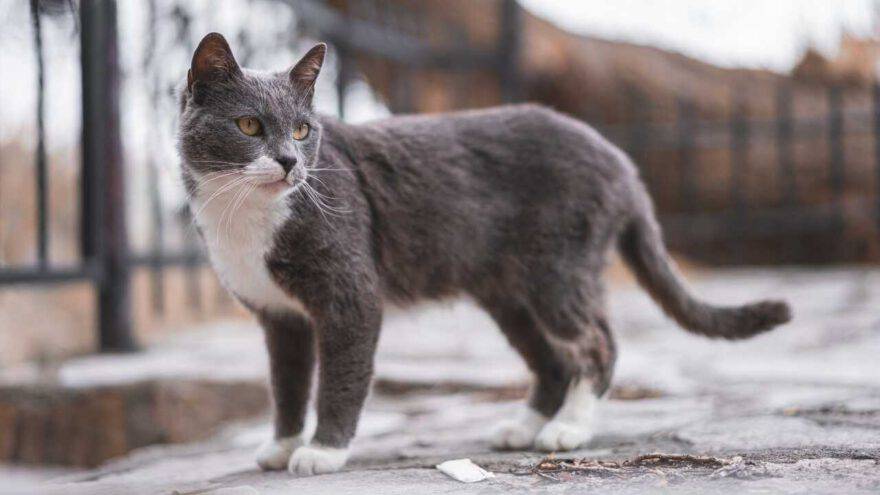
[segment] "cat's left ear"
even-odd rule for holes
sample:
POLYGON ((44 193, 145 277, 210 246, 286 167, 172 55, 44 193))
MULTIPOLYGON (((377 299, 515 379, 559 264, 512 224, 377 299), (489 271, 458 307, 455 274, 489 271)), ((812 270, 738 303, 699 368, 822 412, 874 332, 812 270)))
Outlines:
POLYGON ((305 99, 310 100, 313 95, 315 83, 322 67, 326 52, 327 47, 325 43, 320 43, 309 50, 295 66, 289 71, 289 78, 296 89, 305 99))

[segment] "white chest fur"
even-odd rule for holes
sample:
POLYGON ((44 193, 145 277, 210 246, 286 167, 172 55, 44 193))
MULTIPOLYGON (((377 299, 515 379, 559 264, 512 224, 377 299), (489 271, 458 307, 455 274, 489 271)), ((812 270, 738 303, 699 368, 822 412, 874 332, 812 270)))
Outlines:
POLYGON ((282 196, 254 190, 243 199, 234 191, 220 194, 209 200, 215 191, 208 190, 194 198, 193 207, 197 214, 196 220, 202 231, 212 265, 225 286, 237 296, 257 308, 277 311, 288 310, 305 313, 305 309, 299 300, 289 295, 277 285, 270 275, 266 262, 266 255, 272 247, 275 234, 285 220, 289 211, 282 196))

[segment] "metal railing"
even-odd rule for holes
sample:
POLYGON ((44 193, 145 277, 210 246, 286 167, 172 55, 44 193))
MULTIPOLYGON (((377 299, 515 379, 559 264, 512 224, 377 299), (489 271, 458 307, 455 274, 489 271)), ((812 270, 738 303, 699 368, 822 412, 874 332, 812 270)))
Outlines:
MULTIPOLYGON (((762 238, 790 236, 795 246, 782 249, 777 259, 784 263, 804 263, 842 260, 859 261, 857 256, 836 256, 804 243, 797 245, 798 235, 823 234, 832 239, 852 226, 851 203, 856 202, 867 210, 859 219, 872 218, 873 225, 860 226, 876 250, 880 243, 880 83, 866 89, 829 86, 825 92, 823 113, 807 117, 795 117, 792 110, 795 94, 791 84, 783 80, 774 95, 773 116, 756 118, 748 115, 749 110, 736 87, 731 91, 730 113, 724 119, 697 118, 693 103, 688 98, 678 98, 673 119, 662 122, 643 120, 613 125, 595 125, 609 138, 629 153, 642 168, 643 176, 652 192, 669 192, 677 201, 660 209, 660 215, 671 244, 680 250, 714 262, 727 263, 754 263, 762 260, 748 258, 737 248, 739 244, 762 238), (707 203, 709 188, 699 182, 701 167, 729 166, 729 175, 723 197, 707 203), (802 164, 811 161, 823 168, 820 177, 799 183, 798 176, 803 170, 802 164), (776 178, 771 185, 760 185, 760 192, 766 197, 759 201, 749 197, 757 188, 746 183, 756 175, 776 178), (702 245, 708 241, 730 243, 737 256, 721 256, 702 245), (672 166, 649 166, 651 153, 675 153, 672 166), (847 141, 860 138, 865 145, 873 147, 873 154, 854 153, 847 141), (700 157, 700 152, 726 150, 727 161, 708 160, 700 157), (825 156, 817 157, 796 153, 795 146, 806 144, 825 156), (861 97, 862 104, 855 108, 844 109, 843 101, 846 96, 861 97), (772 153, 773 158, 757 160, 751 156, 757 149, 772 153), (862 182, 857 193, 852 192, 853 173, 862 182)), ((625 106, 644 112, 648 104, 646 96, 631 93, 625 106)), ((775 259, 764 252, 763 261, 775 259)))
POLYGON ((44 141, 45 99, 41 17, 39 0, 31 0, 30 7, 38 64, 38 86, 37 111, 38 133, 36 159, 37 179, 36 190, 38 214, 37 236, 38 258, 36 266, 0 268, 0 285, 27 283, 50 283, 74 281, 90 281, 95 285, 97 294, 99 346, 104 351, 125 351, 135 349, 131 331, 125 215, 124 186, 119 128, 119 76, 116 46, 116 4, 110 0, 96 0, 82 3, 80 13, 83 124, 80 196, 81 210, 80 235, 81 258, 76 266, 54 266, 48 259, 49 236, 48 231, 49 216, 47 182, 48 173, 44 141))

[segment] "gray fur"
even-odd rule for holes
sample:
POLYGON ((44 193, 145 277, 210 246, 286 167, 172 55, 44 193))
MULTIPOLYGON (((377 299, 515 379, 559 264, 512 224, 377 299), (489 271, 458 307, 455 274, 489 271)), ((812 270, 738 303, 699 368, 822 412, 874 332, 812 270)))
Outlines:
POLYGON ((574 379, 589 379, 598 395, 608 389, 616 353, 605 310, 602 273, 610 246, 617 244, 644 287, 686 329, 705 335, 731 339, 747 337, 789 320, 785 303, 767 302, 736 308, 716 308, 695 300, 681 284, 664 249, 650 202, 631 160, 586 124, 537 105, 521 105, 437 115, 395 117, 363 125, 350 125, 312 112, 310 86, 286 73, 271 74, 244 70, 226 77, 198 77, 181 96, 180 150, 190 194, 198 187, 193 174, 246 162, 263 154, 274 157, 288 152, 290 131, 301 122, 310 123, 315 134, 308 143, 297 143, 306 160, 298 166, 303 179, 326 198, 330 211, 300 193, 288 196, 289 215, 265 260, 277 284, 307 307, 310 319, 268 313, 252 301, 242 301, 254 310, 267 332, 277 409, 276 436, 287 436, 301 429, 312 359, 309 332, 317 334, 317 354, 320 364, 316 442, 334 447, 348 445, 369 387, 384 300, 402 304, 467 294, 488 311, 538 379, 530 401, 534 409, 550 417, 562 404, 566 388, 574 379), (257 115, 265 122, 266 137, 261 141, 241 135, 231 119, 243 115, 257 115))

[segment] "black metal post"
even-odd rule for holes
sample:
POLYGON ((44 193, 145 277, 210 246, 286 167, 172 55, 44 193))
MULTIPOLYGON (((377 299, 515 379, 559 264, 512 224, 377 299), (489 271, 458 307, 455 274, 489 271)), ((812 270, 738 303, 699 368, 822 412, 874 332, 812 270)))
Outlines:
POLYGON ((38 263, 40 268, 44 270, 48 267, 48 214, 49 210, 47 188, 47 160, 45 146, 45 70, 41 20, 38 0, 30 0, 30 9, 37 66, 37 134, 36 167, 37 219, 37 235, 38 263))
POLYGON ((680 97, 677 102, 678 110, 677 116, 678 148, 680 167, 680 203, 682 211, 699 211, 698 205, 694 203, 696 199, 696 189, 694 184, 695 176, 693 156, 694 152, 694 141, 693 111, 692 104, 686 98, 680 97))
POLYGON ((626 90, 624 100, 627 106, 624 110, 624 114, 628 117, 629 121, 627 125, 629 146, 629 154, 639 169, 642 178, 650 191, 652 184, 652 178, 647 163, 647 155, 646 151, 649 147, 648 142, 650 134, 647 130, 646 123, 649 113, 647 106, 649 101, 636 87, 630 87, 626 90))
POLYGON ((842 108, 842 92, 839 86, 831 86, 828 91, 828 103, 829 107, 828 116, 829 178, 831 188, 832 202, 835 211, 834 216, 834 227, 839 231, 843 231, 845 227, 844 197, 845 177, 845 160, 843 138, 844 126, 842 108))
MULTIPOLYGON (((746 232, 749 226, 747 199, 747 178, 750 172, 749 157, 750 153, 750 132, 747 105, 743 98, 744 93, 743 88, 735 84, 732 89, 730 104, 730 147, 729 151, 730 161, 730 198, 733 214, 731 218, 733 231, 739 233, 746 232)), ((737 238, 739 243, 733 245, 730 254, 731 258, 739 263, 745 262, 747 258, 747 245, 742 238, 737 238)))
POLYGON ((745 179, 748 175, 749 169, 749 130, 745 106, 741 96, 742 94, 741 88, 735 86, 731 94, 730 109, 731 107, 730 128, 731 137, 729 153, 730 157, 731 177, 730 187, 731 201, 737 224, 739 228, 744 221, 746 210, 746 183, 745 179))
POLYGON ((776 139, 777 161, 781 178, 781 200, 785 206, 795 205, 798 197, 796 175, 793 153, 792 142, 793 129, 792 122, 792 96, 791 87, 784 83, 778 87, 776 98, 776 139))
POLYGON ((501 95, 504 102, 517 102, 521 97, 520 65, 519 63, 520 53, 522 17, 519 4, 516 0, 503 0, 501 4, 501 25, 498 40, 498 68, 501 86, 501 95))
POLYGON ((415 86, 417 81, 415 76, 416 72, 409 67, 404 65, 399 65, 392 69, 390 96, 390 104, 392 112, 397 113, 411 113, 415 111, 417 98, 415 86))
POLYGON ((833 199, 839 209, 843 197, 845 176, 844 165, 843 126, 842 101, 842 96, 841 89, 835 85, 828 89, 828 97, 829 111, 828 116, 829 120, 828 124, 829 166, 830 164, 829 177, 832 190, 833 199))
POLYGON ((97 267, 98 325, 98 338, 100 350, 104 352, 134 350, 136 346, 132 333, 129 288, 123 168, 119 123, 119 81, 116 4, 114 0, 91 0, 81 3, 81 43, 83 135, 82 211, 82 254, 88 263, 93 263, 97 267))

